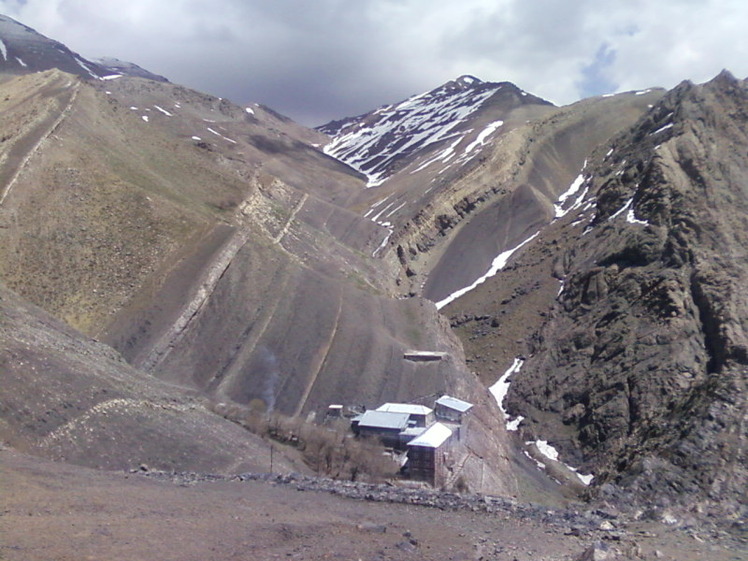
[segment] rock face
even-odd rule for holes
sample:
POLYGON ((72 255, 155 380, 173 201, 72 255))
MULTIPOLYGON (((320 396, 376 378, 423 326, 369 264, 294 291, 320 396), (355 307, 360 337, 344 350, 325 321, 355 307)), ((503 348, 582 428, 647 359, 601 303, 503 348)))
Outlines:
POLYGON ((588 194, 580 208, 561 220, 566 233, 576 240, 555 258, 562 289, 544 324, 530 345, 531 356, 513 382, 508 401, 511 410, 526 417, 528 430, 534 434, 561 435, 557 443, 567 454, 594 470, 602 494, 662 502, 705 501, 726 512, 746 509, 746 397, 748 297, 744 288, 748 278, 745 250, 748 239, 745 218, 748 208, 748 91, 745 84, 724 73, 701 87, 685 82, 667 94, 632 129, 614 139, 608 151, 589 163, 582 176, 588 194))

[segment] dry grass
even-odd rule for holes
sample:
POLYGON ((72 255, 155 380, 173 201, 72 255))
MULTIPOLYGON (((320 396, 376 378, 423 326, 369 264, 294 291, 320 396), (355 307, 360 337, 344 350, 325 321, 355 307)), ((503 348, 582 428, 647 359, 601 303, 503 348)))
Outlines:
POLYGON ((353 481, 380 481, 397 474, 398 467, 380 443, 372 439, 358 438, 351 433, 347 420, 342 419, 330 424, 320 425, 306 421, 299 417, 291 417, 276 413, 268 414, 237 405, 215 404, 211 407, 214 412, 238 424, 254 434, 291 447, 301 452, 303 460, 308 467, 318 474, 337 479, 345 479, 353 481))

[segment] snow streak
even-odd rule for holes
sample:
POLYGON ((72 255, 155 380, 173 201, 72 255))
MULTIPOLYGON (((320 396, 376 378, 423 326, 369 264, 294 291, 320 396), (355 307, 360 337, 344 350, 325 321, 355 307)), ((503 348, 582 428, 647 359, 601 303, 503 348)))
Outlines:
POLYGON ((505 372, 494 385, 489 388, 489 390, 496 400, 499 407, 504 417, 507 431, 517 431, 519 424, 524 418, 520 416, 512 420, 503 405, 503 403, 509 390, 510 383, 509 378, 511 375, 519 371, 524 363, 524 360, 520 358, 515 358, 513 363, 505 372))
POLYGON ((534 239, 539 235, 540 230, 515 247, 500 254, 494 259, 488 271, 470 285, 454 292, 442 300, 436 303, 437 309, 440 309, 483 283, 489 278, 496 275, 499 271, 505 267, 509 259, 515 252, 534 239))
MULTIPOLYGON (((525 442, 525 445, 529 446, 534 444, 540 453, 545 457, 553 461, 560 463, 575 474, 584 485, 589 485, 594 478, 593 474, 584 475, 579 473, 577 469, 564 463, 559 460, 559 455, 557 450, 545 440, 539 440, 525 442)), ((538 464, 542 465, 542 463, 535 460, 538 464)))
MULTIPOLYGON (((456 130, 468 116, 480 108, 483 102, 495 93, 501 86, 479 90, 468 88, 455 93, 442 88, 414 96, 397 105, 381 108, 375 112, 376 120, 365 125, 355 122, 343 127, 333 140, 323 148, 324 153, 345 163, 368 177, 367 187, 379 186, 391 175, 390 166, 398 155, 411 154, 435 143, 458 137, 459 142, 469 131, 456 130)), ((483 131, 482 143, 501 123, 497 121, 488 126, 493 128, 483 131)), ((448 156, 449 152, 443 152, 440 159, 448 156)))

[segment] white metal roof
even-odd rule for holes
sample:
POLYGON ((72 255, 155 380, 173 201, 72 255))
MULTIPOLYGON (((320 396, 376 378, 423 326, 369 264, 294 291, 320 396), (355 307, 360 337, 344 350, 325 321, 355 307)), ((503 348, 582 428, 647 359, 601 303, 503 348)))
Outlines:
POLYGON ((414 438, 420 435, 427 430, 425 427, 409 427, 401 431, 400 436, 403 437, 409 437, 414 438))
POLYGON ((419 446, 433 448, 439 448, 452 434, 452 430, 442 423, 435 423, 419 436, 406 444, 409 446, 419 446))
POLYGON ((436 401, 436 403, 457 411, 463 413, 467 411, 473 407, 473 404, 464 401, 447 395, 444 395, 436 401))
POLYGON ((427 415, 433 412, 431 408, 421 405, 402 403, 386 403, 376 409, 378 411, 396 413, 405 413, 409 415, 427 415))
POLYGON ((361 427, 382 428, 402 430, 408 426, 409 416, 407 413, 390 412, 382 411, 376 411, 368 410, 360 418, 358 426, 361 427))

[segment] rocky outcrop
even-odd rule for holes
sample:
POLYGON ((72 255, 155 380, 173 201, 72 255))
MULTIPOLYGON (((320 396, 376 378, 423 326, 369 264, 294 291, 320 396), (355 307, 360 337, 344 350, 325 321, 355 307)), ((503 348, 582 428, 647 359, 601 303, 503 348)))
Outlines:
POLYGON ((748 92, 744 84, 725 72, 703 87, 684 82, 653 107, 630 131, 616 138, 607 154, 591 164, 584 178, 594 215, 575 215, 577 239, 567 246, 559 273, 564 286, 545 324, 531 343, 531 356, 513 383, 508 402, 512 411, 526 416, 526 434, 558 435, 557 445, 571 458, 596 472, 596 492, 633 502, 701 502, 729 517, 745 511, 748 474, 746 467, 746 374, 748 370, 748 301, 744 287, 748 279, 745 255, 748 170, 748 92))

